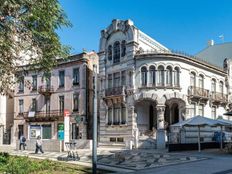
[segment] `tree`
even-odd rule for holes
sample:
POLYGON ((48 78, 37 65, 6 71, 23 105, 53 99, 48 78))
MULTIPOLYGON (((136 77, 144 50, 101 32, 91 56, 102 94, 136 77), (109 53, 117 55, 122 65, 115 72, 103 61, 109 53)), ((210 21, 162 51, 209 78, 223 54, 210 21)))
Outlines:
MULTIPOLYGON (((0 93, 6 92, 6 89, 10 89, 17 81, 18 76, 14 76, 25 66, 20 66, 27 64, 27 70, 37 70, 45 72, 44 74, 48 74, 53 66, 55 66, 57 62, 57 58, 64 58, 68 56, 70 49, 68 46, 62 45, 56 32, 56 30, 62 27, 70 27, 71 23, 68 21, 67 17, 58 1, 59 0, 0 0, 0 93)), ((26 72, 25 70, 20 72, 26 72)))

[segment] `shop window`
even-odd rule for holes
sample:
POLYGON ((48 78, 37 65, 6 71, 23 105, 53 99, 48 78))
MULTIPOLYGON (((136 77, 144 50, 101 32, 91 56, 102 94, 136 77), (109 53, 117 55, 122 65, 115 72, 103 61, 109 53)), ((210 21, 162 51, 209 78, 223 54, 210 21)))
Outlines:
POLYGON ((42 125, 42 139, 51 139, 51 125, 42 125))

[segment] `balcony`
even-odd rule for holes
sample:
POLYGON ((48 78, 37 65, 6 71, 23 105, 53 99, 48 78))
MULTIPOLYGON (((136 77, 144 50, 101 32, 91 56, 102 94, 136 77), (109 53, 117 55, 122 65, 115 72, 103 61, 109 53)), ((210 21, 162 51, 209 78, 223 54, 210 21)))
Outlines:
POLYGON ((51 110, 48 112, 44 111, 40 111, 32 112, 34 111, 29 112, 25 112, 24 111, 23 116, 26 121, 32 122, 34 121, 38 122, 55 121, 60 120, 62 121, 64 116, 64 112, 57 110, 51 110))
POLYGON ((119 86, 121 87, 115 87, 106 89, 105 92, 105 96, 107 97, 112 96, 116 96, 125 95, 125 87, 123 86, 119 86))
POLYGON ((188 94, 190 98, 201 99, 203 99, 208 100, 209 98, 209 90, 206 90, 206 89, 193 86, 190 86, 189 89, 188 94))
POLYGON ((50 96, 54 91, 54 90, 53 86, 49 86, 43 85, 45 86, 40 86, 38 90, 39 93, 46 96, 50 96))
POLYGON ((211 99, 213 103, 219 103, 224 104, 222 103, 226 104, 228 101, 228 96, 225 94, 217 92, 211 92, 211 99))

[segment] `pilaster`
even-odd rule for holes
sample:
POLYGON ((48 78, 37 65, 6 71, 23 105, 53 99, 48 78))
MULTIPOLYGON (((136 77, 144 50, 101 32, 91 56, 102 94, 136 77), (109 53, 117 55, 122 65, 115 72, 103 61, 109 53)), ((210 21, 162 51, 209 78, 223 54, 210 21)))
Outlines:
POLYGON ((165 149, 166 144, 165 143, 165 138, 164 123, 164 117, 165 105, 157 105, 157 149, 165 149))

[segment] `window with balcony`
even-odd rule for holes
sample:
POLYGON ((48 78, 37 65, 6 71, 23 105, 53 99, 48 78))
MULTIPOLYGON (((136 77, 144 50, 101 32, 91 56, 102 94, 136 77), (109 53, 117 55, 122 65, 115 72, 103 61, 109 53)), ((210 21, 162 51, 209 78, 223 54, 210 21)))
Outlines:
POLYGON ((23 99, 19 99, 19 113, 23 113, 24 111, 24 100, 23 99))
POLYGON ((190 86, 196 87, 196 74, 193 72, 191 72, 190 75, 190 86))
POLYGON ((164 67, 163 66, 159 66, 157 72, 157 79, 158 77, 157 82, 158 86, 164 86, 164 67))
POLYGON ((120 61, 120 43, 121 42, 117 41, 114 43, 113 50, 114 50, 113 53, 114 60, 112 61, 115 63, 119 63, 120 61))
POLYGON ((112 78, 112 74, 108 74, 108 87, 109 89, 112 88, 112 81, 113 83, 112 78))
POLYGON ((122 71, 121 74, 121 86, 125 86, 126 84, 126 71, 122 71))
POLYGON ((24 92, 24 77, 20 77, 19 79, 19 83, 18 92, 21 92, 19 93, 24 92))
POLYGON ((202 104, 201 103, 198 107, 198 113, 200 116, 204 116, 204 105, 202 104))
POLYGON ((126 53, 126 41, 124 39, 121 44, 121 56, 124 57, 126 53))
POLYGON ((32 101, 31 111, 36 112, 37 108, 37 103, 36 98, 33 98, 32 101))
POLYGON ((211 84, 211 91, 214 93, 216 93, 216 80, 214 79, 212 79, 211 84))
POLYGON ((119 87, 120 85, 120 73, 118 72, 113 74, 114 76, 113 83, 113 87, 119 87))
POLYGON ((150 84, 153 86, 155 86, 156 80, 156 71, 155 66, 150 66, 149 68, 150 80, 150 84))
POLYGON ((73 111, 78 112, 79 110, 79 94, 73 94, 73 111))
POLYGON ((32 78, 32 90, 37 90, 37 75, 33 75, 32 78))
POLYGON ((223 94, 224 90, 223 87, 223 83, 224 82, 220 81, 219 86, 219 93, 223 94))
POLYGON ((202 89, 204 88, 204 77, 205 76, 201 75, 199 77, 199 88, 202 89))
POLYGON ((108 47, 108 60, 111 61, 112 59, 112 46, 110 44, 108 47))
POLYGON ((141 80, 142 86, 147 86, 147 68, 146 67, 142 67, 141 70, 141 80))
POLYGON ((179 81, 180 77, 179 78, 180 74, 180 71, 178 67, 175 67, 174 72, 174 85, 175 87, 179 87, 180 85, 179 83, 180 79, 179 81))
POLYGON ((79 85, 79 68, 74 68, 73 71, 73 85, 76 86, 74 85, 79 85))
POLYGON ((64 96, 59 96, 59 112, 62 113, 64 112, 64 96))
POLYGON ((212 106, 211 111, 211 113, 212 119, 216 119, 216 106, 212 106))
POLYGON ((50 96, 46 96, 45 98, 46 112, 46 113, 50 113, 50 96))
POLYGON ((61 71, 59 71, 59 87, 64 87, 65 81, 65 71, 63 70, 61 71))
POLYGON ((172 67, 168 66, 166 70, 166 86, 172 86, 172 67))

